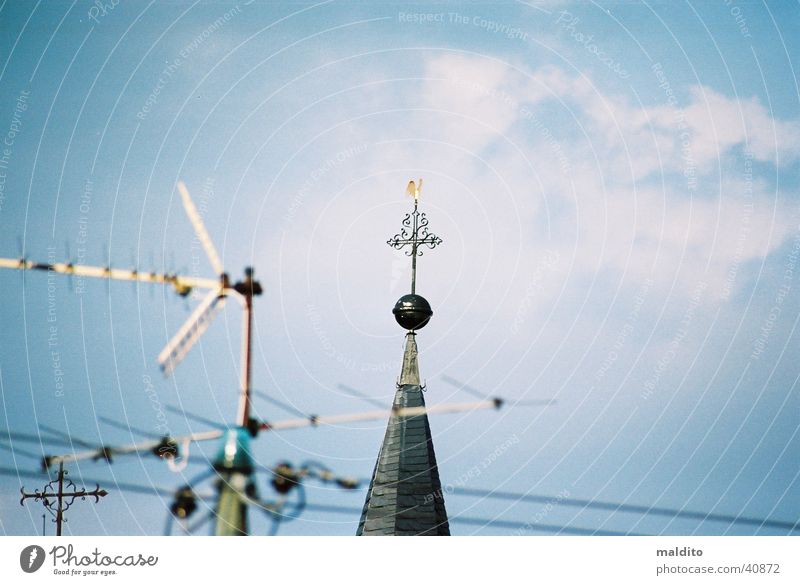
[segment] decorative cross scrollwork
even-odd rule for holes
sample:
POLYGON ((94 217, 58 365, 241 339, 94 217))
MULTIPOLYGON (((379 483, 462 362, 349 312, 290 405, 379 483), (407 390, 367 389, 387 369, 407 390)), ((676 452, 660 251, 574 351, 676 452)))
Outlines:
POLYGON ((24 505, 26 499, 31 498, 42 503, 53 517, 53 521, 56 525, 57 537, 62 535, 62 524, 67 521, 63 514, 70 508, 77 498, 84 500, 88 497, 95 497, 95 504, 109 493, 105 490, 101 489, 98 484, 94 490, 89 491, 84 488, 78 490, 76 485, 66 477, 68 473, 63 467, 63 462, 59 467, 57 478, 49 482, 40 490, 36 490, 32 493, 25 493, 24 487, 20 489, 21 497, 20 504, 24 505))
POLYGON ((414 211, 406 215, 402 223, 402 231, 386 242, 387 244, 396 249, 402 249, 407 246, 411 246, 411 249, 405 251, 406 256, 411 256, 415 254, 418 256, 424 255, 419 246, 426 246, 431 250, 442 243, 442 239, 428 230, 428 220, 425 213, 419 212, 415 203, 414 211))
POLYGON ((432 249, 441 244, 443 240, 428 230, 428 220, 425 214, 418 210, 419 191, 423 182, 420 178, 419 189, 415 187, 413 181, 409 183, 409 191, 414 197, 414 207, 412 212, 406 214, 402 222, 402 230, 387 241, 388 245, 400 251, 410 245, 410 249, 405 250, 405 254, 412 257, 412 275, 411 292, 415 295, 416 281, 416 258, 423 255, 423 246, 432 249))

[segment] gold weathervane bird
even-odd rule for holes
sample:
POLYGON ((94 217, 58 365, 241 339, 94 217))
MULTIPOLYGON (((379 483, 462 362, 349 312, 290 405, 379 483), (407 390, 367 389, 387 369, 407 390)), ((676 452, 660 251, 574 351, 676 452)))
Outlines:
POLYGON ((412 196, 414 198, 415 202, 419 200, 420 194, 422 187, 423 180, 420 178, 417 185, 413 180, 409 181, 406 191, 408 195, 412 196))

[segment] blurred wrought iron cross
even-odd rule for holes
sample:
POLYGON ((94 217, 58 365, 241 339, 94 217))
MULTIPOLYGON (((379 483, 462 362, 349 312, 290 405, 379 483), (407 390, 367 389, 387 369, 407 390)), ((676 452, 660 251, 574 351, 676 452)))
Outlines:
POLYGON ((407 214, 403 220, 401 232, 395 235, 387 241, 388 245, 399 250, 409 246, 411 250, 406 250, 405 254, 412 257, 412 272, 411 293, 415 295, 416 283, 416 258, 424 254, 419 246, 426 246, 431 250, 442 243, 442 239, 428 230, 428 220, 424 213, 418 212, 418 203, 422 185, 422 178, 417 185, 413 180, 408 183, 407 193, 414 198, 414 207, 412 212, 407 214))
POLYGON ((41 501, 50 514, 54 517, 53 521, 56 525, 57 536, 62 536, 62 525, 66 520, 63 515, 71 506, 77 497, 85 500, 87 496, 96 498, 96 504, 101 497, 105 497, 109 492, 100 489, 99 484, 92 492, 85 489, 78 490, 73 482, 67 478, 68 472, 64 470, 62 462, 59 466, 57 478, 46 484, 41 491, 37 490, 33 493, 25 493, 24 487, 20 489, 21 495, 20 504, 24 505, 26 499, 31 498, 37 501, 41 501))

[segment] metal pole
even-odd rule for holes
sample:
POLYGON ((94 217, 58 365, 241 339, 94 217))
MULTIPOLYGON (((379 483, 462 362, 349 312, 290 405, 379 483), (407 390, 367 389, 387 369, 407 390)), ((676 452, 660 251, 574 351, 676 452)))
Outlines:
POLYGON ((252 465, 248 448, 248 433, 254 432, 250 411, 251 391, 253 297, 262 293, 261 285, 253 278, 254 272, 251 267, 246 267, 244 280, 238 283, 232 288, 244 298, 244 311, 242 329, 242 338, 241 391, 237 419, 240 428, 227 433, 225 452, 230 448, 234 450, 230 466, 223 463, 216 467, 221 473, 221 480, 218 485, 217 518, 215 535, 247 535, 247 500, 241 495, 255 489, 251 481, 252 465), (238 453, 241 448, 244 452, 238 453))
POLYGON ((58 503, 56 519, 57 529, 57 537, 62 535, 63 506, 63 481, 64 473, 63 462, 59 463, 58 482, 58 491, 57 495, 58 503))
MULTIPOLYGON (((242 427, 247 427, 250 419, 251 367, 251 347, 252 325, 252 290, 247 290, 244 295, 245 299, 244 315, 243 316, 242 366, 241 391, 238 414, 238 424, 242 427)), ((248 276, 248 282, 252 282, 250 278, 248 276)))
MULTIPOLYGON (((247 535, 247 506, 238 491, 231 488, 231 483, 238 485, 245 476, 235 472, 227 475, 226 480, 219 482, 217 535, 247 535)), ((245 312, 243 316, 242 380, 242 389, 239 406, 238 423, 240 427, 249 427, 250 416, 251 350, 252 324, 252 301, 253 293, 251 272, 248 268, 245 284, 247 289, 245 295, 245 312)))
POLYGON ((412 243, 412 273, 411 294, 415 294, 416 284, 416 271, 417 259, 418 213, 417 209, 418 203, 416 197, 414 202, 412 243))

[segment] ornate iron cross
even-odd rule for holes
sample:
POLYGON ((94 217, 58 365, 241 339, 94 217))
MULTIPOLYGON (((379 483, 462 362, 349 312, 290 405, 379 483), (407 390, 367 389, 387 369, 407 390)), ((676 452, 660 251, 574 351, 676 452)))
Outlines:
POLYGON ((64 513, 68 510, 77 498, 85 500, 87 496, 96 498, 96 504, 101 497, 105 497, 108 492, 100 489, 99 484, 92 492, 85 489, 78 490, 73 482, 67 478, 68 472, 64 470, 62 462, 59 469, 57 478, 46 484, 41 491, 37 490, 33 493, 26 493, 23 486, 20 490, 22 496, 19 504, 24 505, 26 499, 32 498, 36 501, 41 501, 49 513, 54 517, 53 522, 56 523, 57 536, 62 536, 62 524, 67 521, 64 517, 64 513))
POLYGON ((419 248, 426 246, 431 250, 442 243, 442 239, 428 230, 428 220, 425 214, 418 211, 418 202, 422 185, 422 179, 419 179, 419 184, 415 185, 414 181, 409 182, 407 192, 414 197, 414 207, 411 213, 406 214, 402 222, 402 231, 386 242, 389 246, 399 250, 410 245, 410 249, 405 251, 405 254, 412 257, 412 270, 411 293, 415 295, 416 283, 416 263, 417 256, 421 256, 424 252, 419 248))

